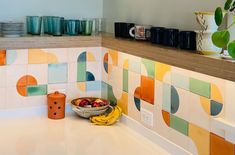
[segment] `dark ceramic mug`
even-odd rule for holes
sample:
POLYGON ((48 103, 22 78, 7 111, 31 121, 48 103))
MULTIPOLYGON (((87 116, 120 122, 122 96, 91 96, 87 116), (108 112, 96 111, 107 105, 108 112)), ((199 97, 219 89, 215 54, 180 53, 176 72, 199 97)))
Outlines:
POLYGON ((115 37, 127 38, 131 38, 130 34, 129 33, 130 29, 136 25, 133 23, 118 22, 115 22, 114 26, 115 28, 115 37))
POLYGON ((181 49, 192 50, 196 50, 196 32, 192 31, 181 31, 179 35, 179 44, 181 49))
POLYGON ((163 44, 166 46, 174 47, 178 47, 179 37, 179 30, 177 29, 165 29, 164 32, 164 40, 163 44))
POLYGON ((164 32, 165 28, 161 27, 153 27, 150 29, 151 33, 151 37, 150 41, 155 44, 163 44, 164 42, 164 32))

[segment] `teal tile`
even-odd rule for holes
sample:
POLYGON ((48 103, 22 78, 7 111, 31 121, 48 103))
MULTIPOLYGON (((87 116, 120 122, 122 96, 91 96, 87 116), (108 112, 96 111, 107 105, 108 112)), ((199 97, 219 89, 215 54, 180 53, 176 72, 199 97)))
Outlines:
POLYGON ((147 71, 148 77, 150 77, 154 78, 155 76, 155 62, 151 60, 146 59, 142 59, 142 63, 143 63, 147 71))
POLYGON ((78 57, 77 62, 86 62, 87 57, 87 53, 85 52, 81 53, 78 57))
POLYGON ((95 81, 95 77, 92 73, 87 71, 86 74, 86 81, 95 81))
POLYGON ((123 91, 128 92, 128 70, 124 69, 123 70, 123 91))
POLYGON ((46 95, 47 93, 47 85, 34 85, 32 86, 27 86, 27 96, 35 96, 46 95))
POLYGON ((163 87, 163 98, 162 109, 170 113, 171 111, 171 86, 169 84, 165 84, 164 82, 163 87))
POLYGON ((190 78, 190 90, 191 92, 199 95, 202 96, 209 98, 210 98, 211 91, 211 87, 210 83, 209 83, 199 80, 192 78, 190 78))
POLYGON ((212 116, 216 116, 221 113, 221 112, 223 108, 223 104, 220 103, 213 100, 211 100, 211 105, 210 110, 211 108, 211 114, 212 116))
POLYGON ((90 82, 86 82, 86 91, 101 91, 101 81, 88 81, 90 82))
POLYGON ((78 62, 77 65, 77 82, 85 82, 86 80, 86 75, 87 77, 86 72, 86 62, 78 62))
POLYGON ((141 62, 137 62, 132 60, 129 60, 129 71, 135 72, 136 73, 141 74, 141 62))
POLYGON ((171 79, 172 81, 172 85, 177 86, 175 87, 181 88, 185 90, 189 90, 189 77, 182 75, 181 75, 177 73, 172 73, 171 79))
POLYGON ((189 123, 186 121, 176 116, 172 115, 170 115, 170 127, 187 136, 188 136, 188 131, 189 123))
POLYGON ((141 109, 141 100, 138 98, 134 97, 134 99, 135 105, 138 111, 142 110, 141 109))
POLYGON ((6 56, 6 64, 9 65, 14 63, 18 56, 16 51, 10 50, 8 51, 7 49, 6 56))
POLYGON ((62 63, 60 64, 48 64, 48 83, 50 84, 63 83, 67 83, 68 79, 67 81, 68 75, 68 67, 67 63, 62 63))
POLYGON ((180 102, 178 93, 176 89, 172 86, 171 87, 171 114, 175 114, 178 110, 179 108, 179 104, 180 102))

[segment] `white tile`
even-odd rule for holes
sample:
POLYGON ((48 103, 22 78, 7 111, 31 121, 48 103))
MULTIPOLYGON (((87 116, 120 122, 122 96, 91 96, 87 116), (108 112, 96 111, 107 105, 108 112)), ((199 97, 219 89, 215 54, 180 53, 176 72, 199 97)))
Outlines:
POLYGON ((160 107, 161 108, 162 108, 163 100, 163 83, 161 81, 155 80, 155 89, 154 94, 155 92, 154 101, 155 99, 154 104, 160 107))
POLYGON ((69 63, 68 66, 68 82, 70 83, 77 82, 77 63, 75 62, 71 62, 73 63, 69 63))
POLYGON ((27 64, 28 62, 28 49, 24 49, 20 50, 21 49, 17 50, 7 50, 7 60, 6 58, 7 62, 7 65, 12 65, 27 64))
POLYGON ((67 63, 68 61, 68 49, 66 48, 52 48, 50 49, 44 49, 47 51, 48 55, 47 54, 48 58, 46 59, 48 59, 48 63, 50 64, 57 63, 67 63))
POLYGON ((95 81, 101 81, 102 80, 101 73, 101 62, 87 62, 86 67, 87 69, 85 70, 93 74, 95 78, 95 81))
POLYGON ((86 48, 68 48, 68 62, 77 62, 78 57, 81 53, 86 52, 86 48))
POLYGON ((109 83, 114 88, 122 90, 123 88, 123 69, 119 67, 113 66, 112 71, 109 75, 108 85, 109 83))
POLYGON ((141 75, 134 72, 129 71, 128 74, 128 93, 132 95, 134 95, 135 91, 137 87, 140 87, 141 83, 141 75))
POLYGON ((200 127, 209 131, 210 131, 210 123, 211 119, 209 114, 207 114, 201 105, 200 100, 200 96, 196 95, 197 94, 190 93, 189 110, 189 122, 194 124, 200 127))
POLYGON ((6 90, 6 106, 4 106, 8 109, 13 108, 23 108, 25 106, 26 98, 26 97, 20 95, 17 91, 16 87, 8 87, 6 90))
POLYGON ((80 91, 80 90, 77 85, 77 83, 69 83, 67 89, 67 102, 71 102, 71 100, 81 97, 86 97, 86 92, 80 91))
POLYGON ((230 122, 234 124, 235 124, 235 111, 234 113, 235 105, 235 94, 234 96, 235 88, 235 82, 230 81, 226 81, 225 100, 225 119, 230 122))
POLYGON ((137 108, 135 104, 134 97, 134 95, 128 95, 128 116, 134 119, 139 122, 141 121, 141 115, 139 114, 141 114, 139 110, 137 108))
POLYGON ((129 54, 124 53, 120 52, 118 52, 118 66, 122 68, 123 68, 125 62, 127 61, 129 64, 129 56, 130 58, 129 54))
POLYGON ((5 108, 6 102, 6 88, 0 88, 0 109, 1 109, 5 108))
POLYGON ((12 66, 8 66, 7 69, 7 84, 8 88, 10 86, 16 86, 17 83, 20 78, 26 75, 27 71, 27 65, 10 65, 12 66))
POLYGON ((86 96, 89 97, 94 97, 101 98, 101 91, 88 91, 87 93, 86 91, 86 96))
POLYGON ((0 66, 0 88, 5 87, 6 87, 6 77, 7 75, 6 70, 6 66, 0 66))
POLYGON ((32 96, 26 97, 25 107, 30 107, 39 106, 43 106, 47 105, 47 96, 45 95, 41 96, 32 96))
POLYGON ((48 94, 51 93, 55 93, 53 92, 58 91, 65 94, 67 93, 67 84, 48 84, 48 94))
POLYGON ((27 75, 31 75, 31 76, 35 77, 39 85, 40 84, 47 84, 48 82, 48 65, 46 64, 30 64, 32 65, 28 65, 27 68, 27 75))

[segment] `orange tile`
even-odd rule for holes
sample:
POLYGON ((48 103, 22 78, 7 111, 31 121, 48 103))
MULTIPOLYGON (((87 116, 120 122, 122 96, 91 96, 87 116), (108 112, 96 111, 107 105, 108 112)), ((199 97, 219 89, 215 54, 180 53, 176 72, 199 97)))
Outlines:
POLYGON ((227 141, 223 138, 216 135, 212 133, 210 135, 210 155, 234 155, 235 153, 235 145, 227 141))
POLYGON ((141 94, 140 96, 141 92, 141 88, 139 87, 137 87, 134 93, 134 96, 139 99, 141 99, 141 94))
POLYGON ((108 62, 108 54, 107 52, 104 56, 103 62, 109 63, 108 62))
POLYGON ((15 87, 17 88, 17 92, 22 96, 27 96, 27 90, 26 86, 22 87, 20 86, 15 87))
POLYGON ((168 127, 169 125, 170 127, 170 116, 169 112, 167 112, 163 110, 162 111, 162 115, 164 120, 168 127))
POLYGON ((6 65, 6 50, 0 50, 0 66, 5 65, 6 65))
POLYGON ((154 79, 144 76, 141 76, 141 99, 142 99, 152 104, 154 104, 154 79))

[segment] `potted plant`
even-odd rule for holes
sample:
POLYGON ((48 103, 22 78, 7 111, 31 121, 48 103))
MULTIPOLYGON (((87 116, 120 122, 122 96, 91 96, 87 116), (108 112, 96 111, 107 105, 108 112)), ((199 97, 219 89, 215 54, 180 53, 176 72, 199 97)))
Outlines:
POLYGON ((212 34, 212 41, 214 45, 220 48, 221 48, 221 54, 224 54, 224 51, 227 50, 229 55, 233 58, 235 58, 235 40, 230 41, 230 34, 229 30, 234 26, 235 22, 235 17, 233 17, 233 22, 229 25, 224 26, 225 21, 227 21, 228 15, 233 14, 235 11, 235 0, 226 0, 223 9, 221 8, 223 7, 217 7, 214 14, 214 20, 218 27, 218 30, 212 34))

